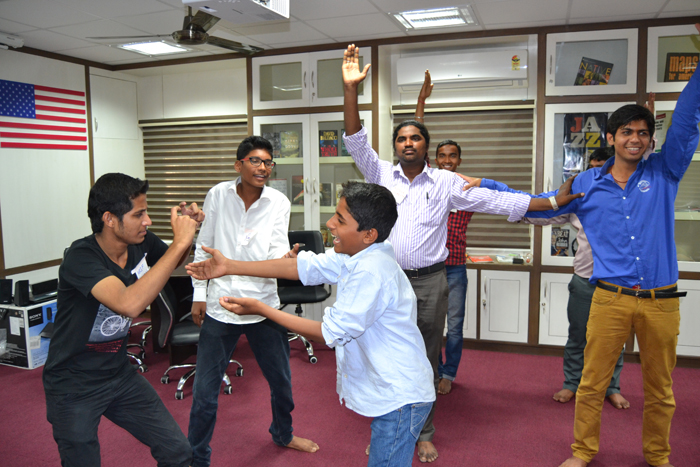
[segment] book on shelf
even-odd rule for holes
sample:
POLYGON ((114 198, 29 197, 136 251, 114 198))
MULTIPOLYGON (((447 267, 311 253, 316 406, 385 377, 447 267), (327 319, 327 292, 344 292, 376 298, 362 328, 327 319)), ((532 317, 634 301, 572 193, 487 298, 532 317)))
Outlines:
POLYGON ((295 131, 284 131, 280 133, 280 158, 297 158, 302 157, 300 149, 300 136, 299 132, 295 131))
POLYGON ((319 192, 320 206, 333 206, 332 187, 332 183, 320 183, 319 188, 319 192))
POLYGON ((319 149, 321 157, 338 157, 338 130, 319 130, 319 149))
POLYGON ((292 178, 292 194, 291 205, 304 205, 304 180, 302 175, 293 175, 292 178))
POLYGON ((467 255, 467 258, 473 263, 492 263, 493 261, 492 257, 491 257, 487 255, 479 255, 477 256, 467 255))
POLYGON ((283 178, 277 178, 275 179, 269 179, 268 184, 269 187, 275 189, 279 191, 287 197, 289 198, 288 187, 288 180, 283 178))
POLYGON ((273 148, 272 158, 280 158, 281 146, 280 132, 263 132, 262 137, 270 142, 273 148))
POLYGON ((320 229, 325 247, 333 247, 333 238, 328 227, 324 226, 321 226, 320 229))
POLYGON ((666 65, 664 75, 664 82, 687 82, 694 72, 698 64, 700 54, 696 52, 683 53, 673 52, 668 52, 666 59, 666 65))
POLYGON ((613 64, 611 63, 586 57, 583 56, 573 85, 577 86, 600 85, 607 85, 609 81, 613 66, 613 64))
POLYGON ((339 138, 341 151, 340 152, 340 156, 345 157, 350 157, 351 155, 347 150, 343 139, 342 136, 345 132, 343 127, 343 129, 341 129, 339 138))

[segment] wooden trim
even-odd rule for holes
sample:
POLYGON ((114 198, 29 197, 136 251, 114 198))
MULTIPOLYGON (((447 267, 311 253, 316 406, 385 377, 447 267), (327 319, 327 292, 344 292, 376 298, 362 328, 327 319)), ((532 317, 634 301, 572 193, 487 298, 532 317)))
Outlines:
POLYGON ((139 120, 138 123, 140 127, 151 127, 160 126, 179 125, 177 124, 185 125, 209 123, 230 123, 228 122, 237 123, 247 121, 247 115, 238 114, 240 115, 227 115, 203 117, 172 118, 164 119, 157 119, 139 120))
MULTIPOLYGON (((464 111, 487 110, 514 109, 528 109, 535 108, 535 100, 529 100, 523 101, 521 100, 513 101, 496 101, 452 103, 430 104, 425 104, 425 112, 449 112, 464 111)), ((392 106, 392 113, 397 114, 410 113, 415 114, 415 105, 411 105, 400 105, 392 106)))
MULTIPOLYGON (((464 339, 463 344, 463 349, 500 352, 542 356, 563 357, 564 347, 534 344, 513 343, 481 340, 477 339, 464 339)), ((684 356, 678 356, 676 365, 677 367, 700 368, 700 357, 684 356)), ((625 351, 624 357, 624 361, 628 363, 641 363, 638 353, 625 351)))
POLYGON ((253 135, 254 127, 253 122, 253 118, 255 115, 253 109, 253 94, 254 90, 253 73, 253 66, 252 57, 246 57, 246 71, 247 93, 247 114, 248 118, 247 127, 247 131, 248 135, 253 135))
MULTIPOLYGON (((372 81, 372 100, 371 109, 373 117, 372 120, 372 137, 371 146, 379 151, 379 120, 378 116, 379 112, 379 73, 376 68, 372 73, 371 77, 372 81)), ((379 50, 377 46, 371 46, 371 63, 379 64, 379 50)), ((360 110, 362 110, 363 105, 359 105, 360 110)))
POLYGON ((683 272, 683 271, 679 273, 679 279, 696 280, 700 280, 700 272, 683 272))
POLYGON ((638 35, 637 80, 637 91, 636 102, 640 105, 644 105, 648 95, 646 91, 647 83, 646 76, 647 78, 647 58, 648 26, 640 26, 638 30, 638 35))
POLYGON ((87 129, 89 137, 88 140, 89 173, 90 181, 90 188, 95 184, 95 172, 94 149, 94 137, 92 124, 93 120, 91 108, 91 88, 89 67, 85 65, 85 83, 86 103, 87 129))
POLYGON ((19 274, 43 269, 54 266, 59 266, 63 260, 60 259, 51 260, 27 265, 13 268, 4 269, 0 269, 0 277, 6 277, 10 275, 19 274))
POLYGON ((88 67, 93 67, 106 70, 113 70, 112 66, 101 63, 52 52, 45 51, 28 47, 24 47, 17 49, 9 49, 13 51, 42 57, 81 65, 88 67))
POLYGON ((613 95, 562 96, 543 96, 544 104, 565 104, 582 103, 586 104, 602 102, 623 102, 636 101, 637 94, 617 94, 613 95))
MULTIPOLYGON (((322 113, 343 112, 344 108, 343 105, 337 105, 333 106, 303 107, 284 109, 273 109, 251 110, 251 117, 266 116, 291 115, 304 115, 322 113)), ((358 106, 360 111, 374 111, 374 104, 359 104, 358 106)))

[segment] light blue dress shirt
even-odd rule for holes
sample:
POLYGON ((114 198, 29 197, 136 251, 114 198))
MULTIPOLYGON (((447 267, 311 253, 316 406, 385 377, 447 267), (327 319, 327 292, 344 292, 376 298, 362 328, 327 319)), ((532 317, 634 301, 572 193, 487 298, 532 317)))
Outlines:
POLYGON ((306 285, 337 284, 337 301, 325 309, 322 331, 327 345, 336 349, 337 373, 337 390, 342 404, 361 415, 372 417, 384 415, 410 403, 431 402, 435 400, 432 368, 427 358, 423 339, 417 326, 417 311, 416 298, 409 280, 396 262, 393 248, 389 242, 374 244, 354 255, 336 254, 333 250, 317 255, 310 252, 300 252, 297 259, 299 278, 306 285))

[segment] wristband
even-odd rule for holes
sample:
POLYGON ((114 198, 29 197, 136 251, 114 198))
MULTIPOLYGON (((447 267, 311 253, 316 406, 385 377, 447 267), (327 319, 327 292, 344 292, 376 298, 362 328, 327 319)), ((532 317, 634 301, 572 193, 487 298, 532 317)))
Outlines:
POLYGON ((558 204, 555 198, 555 196, 551 196, 548 198, 552 206, 552 210, 557 211, 559 208, 558 204))

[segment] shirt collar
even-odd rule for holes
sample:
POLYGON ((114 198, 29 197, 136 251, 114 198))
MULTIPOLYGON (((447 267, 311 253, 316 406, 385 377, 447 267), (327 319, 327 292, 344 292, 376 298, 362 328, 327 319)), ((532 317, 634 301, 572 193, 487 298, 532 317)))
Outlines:
MULTIPOLYGON (((404 174, 403 169, 400 162, 393 166, 393 172, 395 177, 400 176, 407 179, 406 175, 404 174)), ((432 180, 434 180, 433 171, 425 162, 422 172, 416 178, 422 174, 427 172, 427 176, 432 180)))
MULTIPOLYGON (((228 188, 229 191, 233 192, 236 196, 240 198, 237 192, 237 186, 242 182, 242 178, 240 176, 233 181, 228 188)), ((265 199, 269 200, 271 197, 271 192, 269 186, 264 186, 261 194, 260 199, 265 199)))
POLYGON ((379 243, 375 243, 361 251, 352 256, 348 256, 348 259, 344 262, 345 266, 348 270, 351 273, 362 258, 371 251, 378 249, 384 249, 391 245, 386 242, 379 243))

